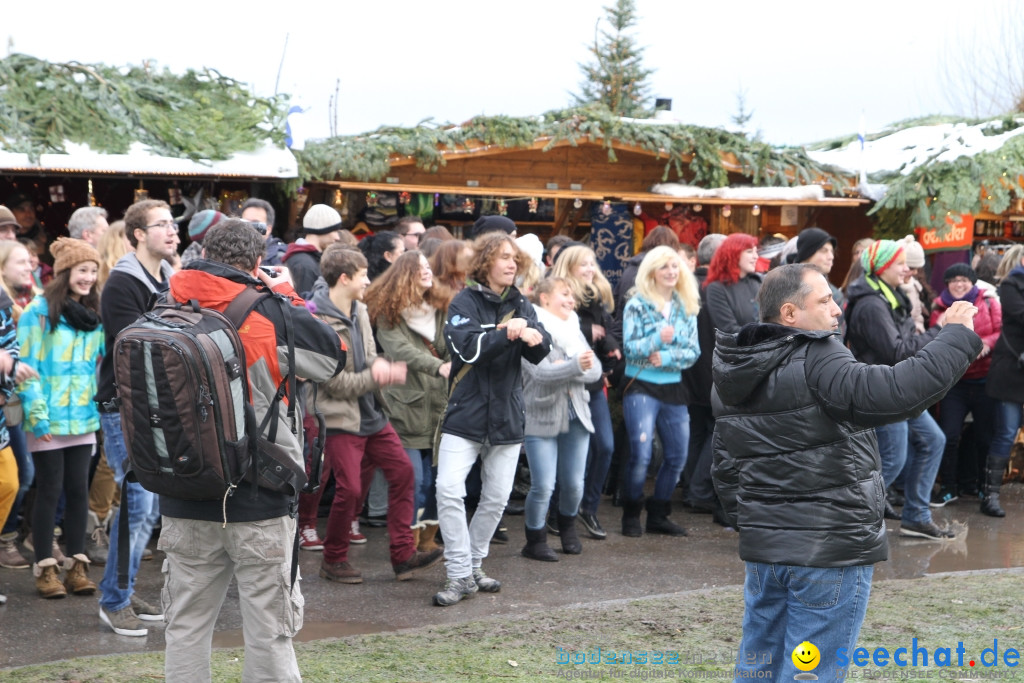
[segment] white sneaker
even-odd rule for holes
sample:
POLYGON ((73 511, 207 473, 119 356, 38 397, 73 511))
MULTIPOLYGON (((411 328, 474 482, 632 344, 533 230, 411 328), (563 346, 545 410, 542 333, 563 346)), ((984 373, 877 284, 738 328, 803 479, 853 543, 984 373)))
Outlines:
POLYGON ((358 520, 354 519, 351 524, 350 539, 350 544, 365 544, 367 540, 366 536, 361 533, 358 520))
POLYGON ((323 551, 323 541, 319 538, 315 527, 303 527, 300 531, 300 549, 310 551, 323 551))

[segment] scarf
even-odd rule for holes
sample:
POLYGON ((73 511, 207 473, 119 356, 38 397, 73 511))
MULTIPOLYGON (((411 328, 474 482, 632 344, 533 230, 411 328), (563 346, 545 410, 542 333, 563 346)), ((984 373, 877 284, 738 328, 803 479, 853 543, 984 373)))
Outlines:
POLYGON ((967 301, 973 303, 977 298, 979 293, 979 289, 975 284, 963 297, 957 298, 954 297, 946 287, 940 295, 940 298, 944 306, 948 309, 955 301, 967 301))
POLYGON ((64 304, 62 315, 70 326, 76 330, 86 332, 90 332, 96 330, 100 323, 100 319, 97 313, 93 310, 85 306, 81 303, 69 297, 64 304))
POLYGON ((883 280, 874 278, 870 276, 865 276, 865 280, 870 288, 881 293, 885 299, 890 305, 893 310, 898 310, 901 306, 901 302, 896 292, 887 285, 883 280))
POLYGON ((410 330, 418 334, 429 342, 433 342, 437 331, 435 309, 425 302, 423 302, 417 306, 413 306, 402 311, 400 315, 410 330))
POLYGON ((578 317, 573 311, 567 319, 563 320, 538 305, 535 309, 539 321, 552 338, 552 343, 564 352, 567 358, 571 358, 591 349, 582 334, 578 317))

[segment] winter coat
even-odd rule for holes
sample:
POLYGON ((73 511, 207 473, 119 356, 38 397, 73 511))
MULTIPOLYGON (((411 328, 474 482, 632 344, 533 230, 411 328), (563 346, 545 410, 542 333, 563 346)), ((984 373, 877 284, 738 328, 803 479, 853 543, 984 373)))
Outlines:
POLYGON ((453 300, 449 307, 445 328, 445 338, 451 355, 452 363, 449 386, 465 365, 471 366, 451 393, 441 431, 478 443, 501 445, 522 443, 525 435, 525 414, 523 400, 521 359, 537 364, 550 352, 551 338, 538 322, 533 307, 515 287, 509 287, 502 296, 480 284, 471 281, 453 300), (531 347, 521 340, 509 341, 505 330, 496 327, 508 313, 528 321, 529 326, 540 331, 543 337, 541 344, 531 347))
MULTIPOLYGON (((17 328, 12 316, 12 310, 13 302, 7 292, 0 288, 0 348, 8 353, 14 361, 11 374, 0 372, 0 394, 7 403, 12 402, 12 395, 15 400, 19 400, 14 388, 14 373, 20 358, 20 349, 17 337, 17 328)), ((6 448, 10 443, 10 436, 7 428, 5 411, 0 410, 0 449, 6 448)))
POLYGON ((731 334, 738 333, 742 326, 759 320, 757 297, 762 281, 760 274, 747 274, 732 285, 719 281, 708 283, 705 288, 705 297, 712 324, 719 331, 731 334))
POLYGON ((982 347, 978 336, 962 325, 947 325, 932 343, 915 356, 892 366, 859 364, 831 332, 799 330, 772 324, 747 325, 738 335, 719 334, 713 362, 714 387, 712 401, 716 418, 713 475, 715 486, 730 521, 740 534, 739 555, 745 561, 816 567, 837 567, 870 564, 886 559, 887 551, 883 514, 885 495, 874 427, 909 419, 940 399, 959 378, 982 347))
POLYGON ((997 400, 1024 403, 1024 361, 1020 358, 1024 351, 1024 267, 1018 266, 1011 271, 999 285, 999 296, 1002 309, 1002 332, 999 340, 993 349, 991 364, 986 385, 987 394, 997 400))
POLYGON ((85 435, 100 429, 98 405, 91 399, 97 392, 97 366, 105 351, 104 331, 101 325, 88 332, 72 328, 62 314, 55 329, 50 326, 47 298, 41 295, 34 298, 21 314, 17 329, 17 339, 20 346, 20 358, 38 372, 39 377, 26 380, 18 386, 18 392, 23 404, 24 416, 24 428, 38 438, 46 434, 61 435, 85 435))
MULTIPOLYGON (((285 316, 289 316, 293 327, 295 375, 313 381, 324 381, 339 371, 347 356, 335 332, 311 315, 288 283, 283 282, 274 287, 275 297, 261 300, 239 328, 239 336, 245 352, 250 393, 257 423, 263 422, 278 388, 289 371, 285 316)), ((219 262, 201 259, 170 277, 169 296, 179 302, 195 300, 203 307, 224 311, 242 289, 261 283, 249 274, 219 262)), ((227 522, 247 522, 276 518, 289 513, 295 500, 283 494, 261 488, 254 500, 248 482, 242 482, 235 494, 226 499, 227 522)), ((225 512, 222 501, 188 501, 160 495, 160 513, 172 517, 210 521, 222 521, 225 512)), ((302 421, 293 426, 288 419, 288 402, 299 399, 287 396, 278 405, 278 425, 276 443, 283 448, 298 462, 303 461, 302 421)))
POLYGON ((846 340, 855 358, 860 362, 872 364, 892 365, 912 356, 936 337, 939 329, 933 328, 921 334, 917 333, 915 323, 910 314, 910 303, 899 287, 891 290, 898 303, 897 307, 893 308, 882 292, 872 288, 862 276, 848 286, 846 315, 847 327, 846 340))
POLYGON ((282 264, 288 268, 296 292, 301 296, 311 298, 314 284, 321 274, 319 263, 321 256, 320 250, 312 244, 296 242, 289 245, 282 259, 282 264))
POLYGON ((622 274, 613 291, 615 305, 613 318, 614 324, 613 334, 620 343, 622 339, 623 318, 625 305, 628 300, 635 285, 635 280, 641 263, 647 252, 640 252, 632 257, 627 261, 622 274))
POLYGON ((693 405, 710 406, 710 399, 712 384, 712 359, 715 342, 715 331, 710 316, 706 301, 706 290, 703 286, 708 270, 707 266, 700 266, 695 270, 694 274, 700 288, 701 298, 701 308, 697 316, 697 330, 700 353, 694 365, 682 372, 682 383, 686 396, 684 403, 689 406, 693 405))
MULTIPOLYGON (((616 350, 621 351, 619 343, 613 332, 615 323, 613 317, 601 304, 597 298, 584 305, 580 305, 576 310, 584 337, 594 352, 604 373, 613 373, 621 364, 621 359, 616 359, 613 355, 616 350), (596 324, 604 327, 605 335, 599 340, 594 340, 593 328, 596 324)), ((603 391, 604 387, 603 377, 598 377, 596 381, 588 383, 587 388, 590 392, 603 391)))
MULTIPOLYGON (((524 378, 524 394, 526 410, 526 435, 540 437, 554 437, 569 431, 569 405, 588 432, 594 432, 589 405, 590 397, 586 385, 600 380, 602 373, 597 357, 590 369, 584 370, 580 364, 581 354, 570 356, 553 340, 550 353, 536 365, 524 359, 521 364, 524 378)), ((579 336, 585 341, 582 331, 579 336)))
MULTIPOLYGON (((974 330, 990 350, 986 356, 975 359, 964 375, 963 379, 983 379, 988 375, 993 355, 991 351, 995 346, 1000 336, 1002 328, 1002 310, 1000 302, 994 294, 988 296, 984 290, 979 289, 978 294, 972 302, 977 308, 978 312, 974 318, 973 323, 974 330)), ((930 328, 936 327, 938 320, 947 308, 940 296, 933 300, 930 321, 930 328)))
POLYGON ((275 266, 283 265, 283 258, 287 251, 288 245, 279 238, 274 236, 269 236, 265 243, 265 253, 262 261, 262 265, 275 266))
POLYGON ((697 332, 697 316, 687 314, 677 293, 673 292, 670 314, 667 320, 655 305, 639 294, 635 294, 626 304, 623 328, 623 344, 626 362, 625 376, 657 384, 679 383, 681 371, 692 366, 700 354, 697 332), (660 330, 667 325, 673 326, 674 332, 672 340, 666 344, 660 339, 660 330), (657 350, 661 356, 661 364, 658 368, 651 365, 648 357, 657 350))
POLYGON ((429 350, 423 337, 412 329, 403 321, 391 328, 379 320, 377 332, 377 340, 386 355, 393 360, 407 362, 407 377, 405 385, 390 385, 383 390, 391 423, 406 449, 428 449, 432 447, 434 433, 447 405, 447 380, 438 374, 438 368, 451 358, 444 340, 444 315, 439 309, 435 313, 436 331, 432 344, 437 356, 429 350))

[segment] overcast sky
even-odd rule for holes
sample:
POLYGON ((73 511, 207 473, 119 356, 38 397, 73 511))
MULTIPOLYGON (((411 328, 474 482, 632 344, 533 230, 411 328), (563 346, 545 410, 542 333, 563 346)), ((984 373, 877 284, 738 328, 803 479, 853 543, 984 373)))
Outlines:
MULTIPOLYGON (((308 139, 330 134, 329 99, 339 87, 338 133, 360 133, 384 125, 414 125, 424 119, 457 123, 479 114, 530 115, 569 105, 580 80, 579 62, 587 60, 596 22, 609 0, 518 0, 507 2, 480 0, 412 0, 196 3, 74 2, 55 0, 45 3, 5 2, 0 29, 4 49, 51 60, 123 65, 152 60, 177 72, 206 66, 251 85, 260 95, 273 93, 283 57, 278 88, 307 110, 303 123, 308 139)), ((941 78, 944 52, 993 34, 1009 0, 866 0, 858 2, 636 0, 640 19, 633 35, 645 50, 645 65, 653 70, 652 95, 673 99, 673 116, 686 123, 730 127, 740 90, 754 116, 749 126, 771 143, 804 143, 857 132, 862 111, 869 131, 901 119, 951 111, 950 85, 941 78)))

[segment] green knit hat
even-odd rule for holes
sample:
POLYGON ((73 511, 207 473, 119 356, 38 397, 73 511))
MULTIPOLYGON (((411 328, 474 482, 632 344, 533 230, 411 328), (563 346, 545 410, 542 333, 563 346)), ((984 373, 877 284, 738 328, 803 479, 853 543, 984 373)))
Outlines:
POLYGON ((866 275, 880 275, 895 262, 897 258, 903 251, 903 244, 892 240, 877 240, 861 253, 861 263, 866 275))

